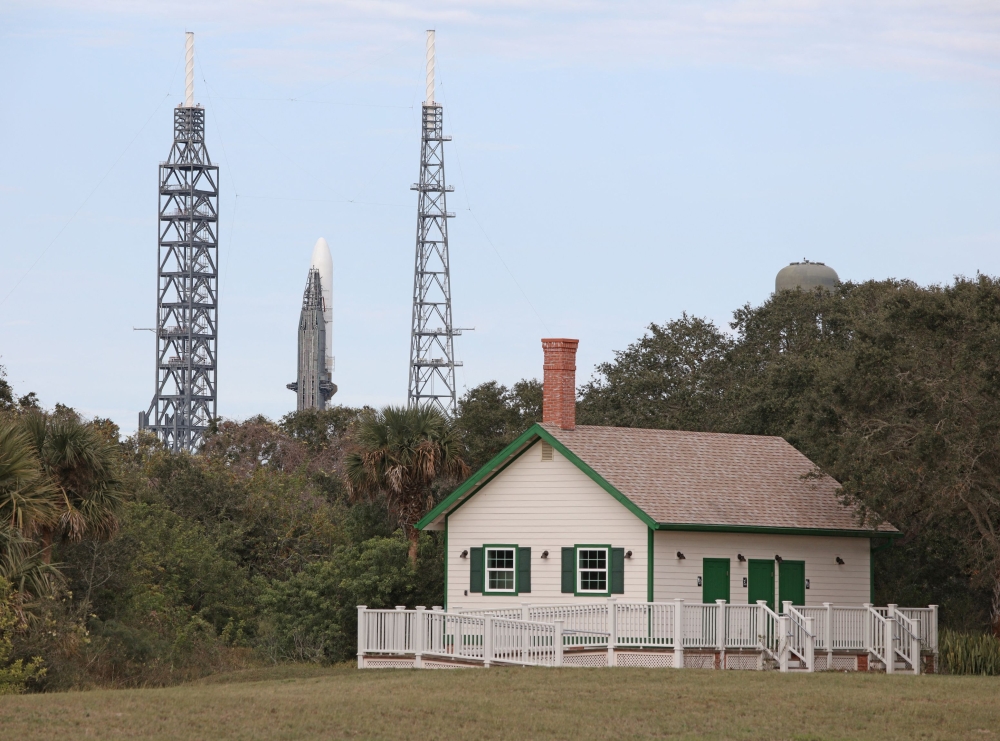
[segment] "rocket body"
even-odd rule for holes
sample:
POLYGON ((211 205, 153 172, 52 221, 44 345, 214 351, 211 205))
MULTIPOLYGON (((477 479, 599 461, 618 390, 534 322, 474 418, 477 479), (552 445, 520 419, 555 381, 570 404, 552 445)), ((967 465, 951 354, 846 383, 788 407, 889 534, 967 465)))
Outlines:
POLYGON ((334 369, 333 348, 333 322, 332 299, 333 269, 332 258, 329 246, 326 240, 320 237, 316 242, 313 250, 310 267, 319 271, 324 305, 324 318, 326 326, 326 369, 331 378, 334 369))

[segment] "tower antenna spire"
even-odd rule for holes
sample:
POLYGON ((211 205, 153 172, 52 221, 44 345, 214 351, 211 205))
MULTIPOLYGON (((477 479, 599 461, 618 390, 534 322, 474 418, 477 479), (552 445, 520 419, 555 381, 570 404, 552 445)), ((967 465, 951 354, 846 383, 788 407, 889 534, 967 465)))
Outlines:
POLYGON ((453 328, 450 280, 450 265, 448 235, 448 219, 455 217, 446 208, 446 193, 454 190, 446 184, 443 145, 452 138, 443 134, 443 107, 434 100, 435 31, 427 30, 426 61, 427 66, 426 97, 422 110, 420 180, 410 188, 418 192, 418 205, 408 399, 409 407, 432 405, 447 415, 454 415, 457 410, 455 368, 462 365, 455 362, 453 339, 463 330, 453 328))
POLYGON ((426 35, 426 92, 425 105, 434 105, 435 81, 435 30, 427 30, 426 35))
POLYGON ((185 107, 194 107, 194 32, 186 32, 185 57, 185 107))

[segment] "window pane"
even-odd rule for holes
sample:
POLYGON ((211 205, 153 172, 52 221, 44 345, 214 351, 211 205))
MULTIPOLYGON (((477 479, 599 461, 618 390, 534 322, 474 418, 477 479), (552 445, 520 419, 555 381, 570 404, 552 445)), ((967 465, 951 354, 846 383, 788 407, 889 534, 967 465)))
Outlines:
POLYGON ((489 571, 489 591, 513 591, 514 587, 514 571, 489 571))
POLYGON ((514 551, 511 549, 490 549, 487 553, 487 568, 492 569, 496 568, 501 569, 514 569, 514 551))
POLYGON ((607 591, 607 573, 604 571, 597 572, 589 571, 581 572, 581 590, 586 591, 607 591))
POLYGON ((599 550, 579 550, 579 569, 607 569, 607 553, 605 549, 599 550))

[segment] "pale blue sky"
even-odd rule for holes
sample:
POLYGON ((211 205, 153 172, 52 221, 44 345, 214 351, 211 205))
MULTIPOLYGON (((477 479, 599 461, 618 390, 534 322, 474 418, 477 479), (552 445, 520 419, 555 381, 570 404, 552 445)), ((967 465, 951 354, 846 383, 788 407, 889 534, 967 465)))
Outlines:
POLYGON ((208 148, 222 169, 219 411, 224 417, 279 416, 292 408, 298 310, 313 242, 326 236, 333 251, 337 402, 355 405, 405 401, 407 371, 417 175, 424 30, 435 26, 446 131, 455 137, 446 152, 450 199, 455 324, 477 328, 457 341, 460 387, 540 375, 542 335, 580 338, 579 381, 643 333, 644 326, 690 312, 725 324, 735 307, 767 298, 778 268, 801 257, 828 262, 846 279, 905 277, 926 284, 1000 270, 1000 11, 996 2, 764 1, 668 3, 535 0, 528 2, 163 2, 7 0, 0 8, 4 163, 0 170, 0 359, 17 391, 35 390, 48 407, 60 400, 90 415, 109 416, 130 433, 153 392, 153 336, 131 328, 152 325, 155 312, 156 166, 170 150, 171 107, 182 98, 183 31, 197 32, 197 100, 208 108, 208 148))

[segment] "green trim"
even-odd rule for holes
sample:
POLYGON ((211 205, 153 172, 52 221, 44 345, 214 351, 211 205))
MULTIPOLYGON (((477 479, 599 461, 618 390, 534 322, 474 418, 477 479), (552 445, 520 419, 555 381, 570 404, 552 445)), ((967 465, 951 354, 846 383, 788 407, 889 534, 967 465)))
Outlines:
POLYGON ((609 544, 574 544, 574 559, 575 563, 574 578, 574 596, 581 597, 611 597, 612 567, 612 546, 609 544), (588 591, 584 592, 579 591, 580 577, 580 564, 579 551, 582 549, 606 549, 607 553, 606 565, 607 583, 607 591, 603 592, 588 591))
POLYGON ((483 544, 483 596, 519 596, 517 580, 518 565, 517 561, 518 557, 518 544, 483 544), (514 561, 513 568, 515 589, 511 591, 496 591, 492 592, 488 591, 489 578, 489 574, 487 566, 488 562, 488 549, 498 549, 513 550, 514 556, 514 561))
POLYGON ((424 529, 442 514, 451 512, 456 501, 460 504, 463 499, 472 494, 477 486, 485 485, 524 452, 527 448, 526 444, 535 437, 535 425, 517 438, 501 452, 468 479, 462 485, 425 515, 416 525, 416 529, 424 529))
POLYGON ((446 513, 445 517, 444 540, 444 591, 443 608, 446 613, 447 611, 448 607, 448 566, 449 562, 448 543, 448 516, 446 513))
POLYGON ((654 532, 653 528, 648 528, 647 553, 647 602, 654 602, 654 532))
POLYGON ((752 533, 819 536, 862 537, 867 538, 878 537, 899 538, 904 534, 897 532, 890 532, 838 529, 821 529, 757 526, 723 525, 687 523, 657 523, 656 530, 743 533, 752 533))

